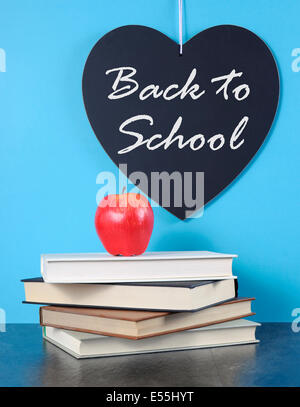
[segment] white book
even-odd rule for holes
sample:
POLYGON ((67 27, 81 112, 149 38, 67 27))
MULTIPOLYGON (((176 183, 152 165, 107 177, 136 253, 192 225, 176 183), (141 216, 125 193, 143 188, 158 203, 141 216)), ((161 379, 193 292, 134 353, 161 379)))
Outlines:
POLYGON ((195 349, 211 347, 235 345, 250 344, 259 342, 255 336, 256 327, 261 324, 244 319, 241 319, 200 328, 183 331, 161 336, 148 338, 135 341, 128 339, 91 334, 66 330, 50 327, 43 327, 43 338, 62 349, 76 358, 84 358, 127 355, 132 354, 148 353, 195 349))
POLYGON ((41 256, 41 273, 43 278, 46 283, 112 283, 133 282, 178 281, 205 280, 232 278, 232 264, 233 258, 238 256, 231 254, 226 254, 203 251, 179 251, 175 252, 149 252, 139 256, 124 257, 122 256, 114 256, 104 253, 66 254, 45 254, 41 256))

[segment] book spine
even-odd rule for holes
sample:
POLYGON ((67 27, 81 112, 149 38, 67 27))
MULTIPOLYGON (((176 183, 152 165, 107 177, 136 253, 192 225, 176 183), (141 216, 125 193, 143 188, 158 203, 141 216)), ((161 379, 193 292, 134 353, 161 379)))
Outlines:
POLYGON ((40 307, 39 309, 39 313, 40 325, 43 326, 44 325, 43 322, 43 308, 45 307, 40 307))

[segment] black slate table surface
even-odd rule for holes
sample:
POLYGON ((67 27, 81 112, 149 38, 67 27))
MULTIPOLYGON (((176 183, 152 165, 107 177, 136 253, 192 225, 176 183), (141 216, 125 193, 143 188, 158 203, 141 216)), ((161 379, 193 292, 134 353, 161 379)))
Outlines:
POLYGON ((0 386, 111 386, 115 387, 134 386, 244 386, 300 386, 300 333, 293 333, 290 323, 265 323, 257 329, 257 338, 262 341, 258 344, 161 353, 78 360, 51 344, 42 340, 41 326, 32 324, 8 324, 5 332, 0 332, 0 386))

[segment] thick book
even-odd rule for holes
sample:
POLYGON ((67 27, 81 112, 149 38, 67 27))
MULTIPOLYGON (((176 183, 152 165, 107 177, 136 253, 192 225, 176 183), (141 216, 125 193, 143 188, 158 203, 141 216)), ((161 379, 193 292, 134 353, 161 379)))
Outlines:
POLYGON ((101 283, 175 281, 202 280, 227 278, 232 276, 232 263, 233 259, 237 255, 217 253, 204 251, 175 251, 173 252, 165 252, 145 253, 139 256, 123 257, 125 256, 112 256, 106 253, 64 254, 45 254, 41 256, 41 273, 45 282, 50 283, 101 283))
POLYGON ((160 311, 190 311, 199 309, 220 303, 232 299, 237 296, 237 286, 236 279, 232 279, 205 281, 181 282, 139 283, 109 284, 52 284, 46 283, 41 279, 33 279, 23 280, 25 289, 25 302, 47 305, 59 305, 83 307, 90 307, 132 309, 136 309, 160 311))
POLYGON ((50 306, 40 307, 40 324, 43 326, 49 326, 57 328, 103 335, 121 337, 134 340, 167 334, 188 329, 197 328, 250 316, 255 314, 251 311, 251 302, 255 298, 237 298, 234 300, 230 301, 194 312, 184 312, 178 313, 123 310, 119 310, 88 308, 60 307, 50 306))
POLYGON ((182 331, 161 336, 148 338, 137 341, 121 338, 97 335, 48 327, 43 327, 43 338, 77 358, 85 358, 109 356, 116 356, 133 354, 162 352, 180 350, 187 350, 211 347, 248 344, 257 343, 258 341, 255 336, 256 327, 261 324, 243 319, 212 325, 206 327, 182 331))

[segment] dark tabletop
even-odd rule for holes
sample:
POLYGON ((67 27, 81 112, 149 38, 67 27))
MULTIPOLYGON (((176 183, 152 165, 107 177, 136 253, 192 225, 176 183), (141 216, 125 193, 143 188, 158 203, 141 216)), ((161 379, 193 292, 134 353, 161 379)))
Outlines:
POLYGON ((257 328, 257 338, 262 341, 258 344, 172 352, 78 360, 53 345, 42 340, 42 335, 40 326, 32 324, 8 324, 5 332, 0 332, 0 386, 126 386, 259 386, 300 386, 300 333, 293 333, 290 323, 266 323, 257 328))

